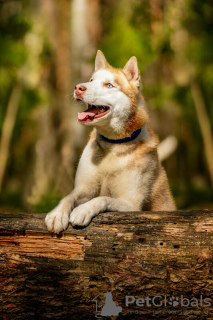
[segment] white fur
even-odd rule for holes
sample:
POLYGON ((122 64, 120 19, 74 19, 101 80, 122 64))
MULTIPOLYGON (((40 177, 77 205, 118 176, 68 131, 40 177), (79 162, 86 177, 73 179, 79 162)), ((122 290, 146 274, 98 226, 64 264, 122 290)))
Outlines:
MULTIPOLYGON (((83 95, 82 101, 88 104, 110 106, 110 112, 101 118, 95 119, 92 121, 84 124, 88 126, 92 125, 96 127, 101 133, 109 138, 114 138, 114 136, 120 133, 130 114, 130 102, 128 97, 121 91, 119 86, 114 82, 114 75, 110 71, 101 69, 94 73, 92 77, 93 81, 92 82, 82 83, 87 89, 83 95), (104 84, 110 83, 115 87, 109 88, 104 84)), ((75 94, 74 92, 74 97, 77 98, 75 94)))

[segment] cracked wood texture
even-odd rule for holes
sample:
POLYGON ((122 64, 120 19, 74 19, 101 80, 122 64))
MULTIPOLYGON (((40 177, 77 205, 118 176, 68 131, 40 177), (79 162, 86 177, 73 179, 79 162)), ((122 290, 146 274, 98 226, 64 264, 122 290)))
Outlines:
MULTIPOLYGON (((122 312, 110 319, 213 319, 213 251, 213 210, 201 210, 199 211, 108 213, 99 214, 87 228, 81 229, 74 229, 70 226, 67 231, 57 235, 48 233, 44 223, 44 215, 0 213, 0 319, 8 320, 21 319, 70 319, 95 319, 95 316, 100 317, 100 311, 104 304, 103 292, 110 291, 116 305, 122 307, 122 312), (159 301, 163 301, 163 306, 138 306, 135 302, 127 307, 125 303, 125 295, 134 296, 136 300, 140 298, 159 296, 159 301), (177 297, 179 304, 174 306, 168 302, 171 296, 177 297), (189 300, 189 306, 182 306, 181 295, 189 300), (200 300, 207 298, 210 306, 206 306, 200 300), (100 294, 98 301, 91 301, 100 294), (165 306, 165 294, 168 298, 165 306)), ((161 304, 156 300, 156 305, 161 304)))

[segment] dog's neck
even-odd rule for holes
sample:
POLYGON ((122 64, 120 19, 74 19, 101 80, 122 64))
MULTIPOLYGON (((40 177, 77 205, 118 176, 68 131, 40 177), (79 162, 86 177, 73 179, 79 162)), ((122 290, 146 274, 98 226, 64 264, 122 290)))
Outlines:
POLYGON ((119 145, 124 143, 125 145, 125 142, 131 142, 132 140, 132 143, 137 142, 140 140, 147 141, 150 139, 150 131, 149 127, 146 126, 148 125, 144 125, 144 126, 137 130, 129 137, 121 139, 111 139, 107 138, 99 133, 96 128, 93 132, 93 139, 94 139, 100 142, 102 141, 105 142, 109 142, 110 144, 119 145))
POLYGON ((99 134, 102 139, 110 143, 118 144, 122 143, 126 143, 134 140, 138 137, 141 132, 141 129, 136 129, 138 130, 134 131, 130 137, 128 137, 121 139, 110 139, 104 136, 99 134))
POLYGON ((113 123, 109 126, 110 125, 95 126, 95 127, 99 134, 109 140, 125 140, 130 138, 131 140, 132 134, 134 139, 135 132, 137 133, 142 127, 147 125, 148 121, 148 115, 145 108, 139 108, 141 109, 137 109, 134 113, 130 114, 128 118, 125 122, 126 123, 122 123, 122 119, 121 121, 117 123, 113 123))

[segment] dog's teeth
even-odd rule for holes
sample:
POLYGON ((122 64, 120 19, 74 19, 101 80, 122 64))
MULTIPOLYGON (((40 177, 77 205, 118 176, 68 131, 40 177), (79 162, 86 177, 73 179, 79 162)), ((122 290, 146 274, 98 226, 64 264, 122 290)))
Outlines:
POLYGON ((97 113, 99 114, 104 112, 108 110, 108 107, 107 106, 99 105, 88 104, 88 108, 91 109, 98 109, 99 112, 97 113))

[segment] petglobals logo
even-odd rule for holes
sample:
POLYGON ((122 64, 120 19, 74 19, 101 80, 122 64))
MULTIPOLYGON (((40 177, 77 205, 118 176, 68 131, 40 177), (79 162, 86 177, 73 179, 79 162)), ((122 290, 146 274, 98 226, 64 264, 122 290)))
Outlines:
POLYGON ((116 303, 113 299, 112 293, 109 291, 101 293, 91 301, 96 303, 95 317, 98 318, 116 316, 120 315, 123 311, 123 314, 144 314, 152 312, 154 315, 157 311, 158 314, 163 314, 169 310, 170 313, 178 314, 190 311, 192 313, 199 313, 196 307, 200 309, 200 312, 207 312, 208 314, 208 309, 211 305, 211 298, 206 298, 201 295, 197 297, 188 298, 183 295, 177 296, 158 295, 150 297, 150 296, 136 298, 135 296, 131 295, 124 296, 122 304, 123 308, 116 303), (202 307, 201 310, 199 307, 202 307))
POLYGON ((102 292, 102 293, 95 297, 92 301, 96 303, 96 313, 95 317, 97 318, 101 318, 102 316, 106 317, 111 316, 118 316, 121 311, 122 313, 122 307, 116 305, 114 301, 113 302, 112 293, 110 292, 102 292))
POLYGON ((167 297, 166 295, 162 296, 157 296, 151 297, 147 296, 144 298, 137 298, 137 299, 133 296, 130 295, 125 297, 125 306, 127 307, 135 305, 139 307, 164 307, 168 306, 177 307, 177 306, 182 307, 199 307, 197 306, 205 307, 209 307, 211 306, 210 299, 208 298, 204 298, 201 294, 199 298, 190 298, 192 299, 187 298, 182 295, 179 297, 171 296, 173 297, 167 297))

